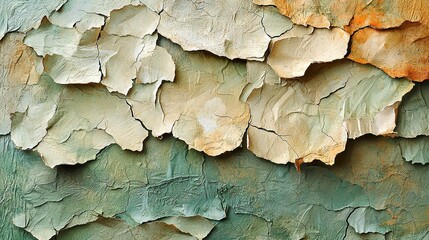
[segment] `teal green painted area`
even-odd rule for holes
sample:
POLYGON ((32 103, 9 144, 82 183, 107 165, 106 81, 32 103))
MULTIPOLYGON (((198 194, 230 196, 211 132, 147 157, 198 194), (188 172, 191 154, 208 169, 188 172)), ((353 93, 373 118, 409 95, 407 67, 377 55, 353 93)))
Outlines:
POLYGON ((425 81, 427 82, 416 83, 412 90, 405 95, 398 109, 397 121, 395 122, 397 123, 395 131, 402 137, 411 138, 421 135, 429 136, 429 82, 425 81))
POLYGON ((107 219, 101 218, 96 221, 88 224, 68 229, 59 233, 56 240, 65 240, 88 239, 94 240, 115 239, 120 239, 124 240, 129 239, 171 239, 194 240, 195 238, 189 234, 183 233, 173 226, 162 222, 153 222, 135 226, 133 228, 123 221, 116 219, 107 219))
MULTIPOLYGON (((29 174, 34 174, 38 172, 38 169, 46 168, 39 158, 36 154, 17 150, 8 136, 0 136, 0 239, 9 239, 26 240, 35 239, 30 234, 12 224, 12 218, 17 214, 26 209, 27 204, 23 197, 24 192, 28 191, 28 188, 22 188, 25 186, 31 187, 32 183, 28 181, 29 174)), ((45 176, 39 176, 40 181, 45 176)))
MULTIPOLYGON (((141 153, 121 150, 118 146, 112 145, 101 152, 96 159, 83 165, 69 166, 60 166, 54 169, 46 168, 40 159, 33 154, 13 149, 8 136, 2 136, 1 141, 2 197, 7 200, 2 202, 2 230, 11 236, 31 238, 25 231, 10 227, 14 215, 16 224, 41 239, 47 239, 64 230, 85 236, 100 223, 109 222, 119 229, 130 229, 137 232, 141 229, 152 229, 147 223, 156 223, 166 217, 175 216, 203 216, 217 224, 206 239, 385 239, 424 239, 429 229, 429 193, 427 185, 429 174, 427 166, 404 161, 401 150, 400 139, 366 136, 350 142, 346 151, 337 157, 336 164, 331 167, 315 164, 302 166, 302 172, 298 173, 293 165, 278 165, 256 157, 247 150, 241 149, 216 157, 209 157, 188 148, 186 144, 168 135, 161 140, 152 137, 145 141, 145 150, 141 153)), ((178 230, 173 228, 172 239, 181 239, 175 237, 178 230)), ((155 240, 157 231, 152 231, 155 240)))
MULTIPOLYGON (((193 216, 197 215, 216 220, 224 218, 225 214, 223 205, 216 191, 217 184, 205 182, 201 175, 202 156, 194 154, 188 152, 186 145, 171 138, 160 141, 153 138, 146 143, 146 150, 142 153, 123 151, 116 145, 108 148, 100 154, 97 160, 84 165, 68 166, 59 166, 54 170, 46 169, 39 174, 52 175, 52 181, 38 184, 24 192, 24 199, 28 205, 24 212, 28 220, 24 228, 37 237, 43 239, 48 239, 56 234, 56 229, 64 229, 94 221, 100 216, 107 218, 119 217, 141 223, 171 216, 193 216), (176 164, 185 164, 186 169, 176 168, 176 164)), ((32 181, 37 181, 38 175, 30 176, 32 181)))
POLYGON ((429 136, 419 136, 419 137, 407 139, 408 138, 400 138, 398 139, 403 157, 405 160, 414 164, 416 163, 423 164, 429 163, 429 136))

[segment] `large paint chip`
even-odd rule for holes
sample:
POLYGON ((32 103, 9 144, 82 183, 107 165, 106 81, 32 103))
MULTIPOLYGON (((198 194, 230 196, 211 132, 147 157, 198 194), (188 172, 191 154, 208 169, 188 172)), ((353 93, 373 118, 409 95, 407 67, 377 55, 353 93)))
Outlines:
POLYGON ((114 0, 110 1, 100 0, 89 1, 83 0, 69 0, 57 11, 52 13, 49 17, 50 21, 54 24, 61 27, 67 28, 71 28, 75 27, 81 32, 87 31, 92 28, 98 28, 105 24, 105 18, 110 16, 110 13, 114 10, 119 9, 131 4, 136 4, 140 2, 133 0, 114 0))
POLYGON ((335 156, 344 150, 347 138, 355 138, 370 133, 377 135, 394 133, 397 103, 401 101, 403 95, 410 91, 413 84, 405 80, 392 79, 381 71, 373 67, 352 63, 348 61, 340 61, 334 63, 314 67, 304 78, 285 81, 281 84, 263 85, 261 89, 255 89, 247 100, 250 106, 252 116, 248 134, 248 146, 256 155, 277 163, 298 162, 310 162, 316 159, 330 165, 334 163, 335 156))
POLYGON ((125 100, 111 94, 99 87, 83 86, 70 87, 65 88, 59 97, 57 104, 57 110, 49 124, 49 128, 47 134, 35 149, 39 152, 46 164, 51 167, 62 164, 70 164, 83 163, 89 160, 95 159, 97 153, 103 148, 115 142, 124 149, 135 151, 141 151, 143 148, 143 140, 147 137, 148 133, 138 121, 133 118, 131 111, 125 100))
POLYGON ((186 53, 178 46, 164 39, 161 44, 172 56, 176 66, 176 77, 174 83, 161 85, 155 100, 152 93, 157 86, 136 86, 130 92, 128 101, 131 105, 136 118, 140 119, 147 128, 151 130, 153 135, 159 136, 165 133, 172 132, 174 136, 185 141, 190 147, 211 155, 217 155, 234 149, 240 145, 250 117, 248 106, 239 100, 242 91, 245 86, 245 66, 241 63, 219 58, 207 53, 186 53))
POLYGON ((57 105, 60 94, 63 89, 61 85, 56 85, 47 74, 43 74, 40 78, 37 84, 25 87, 19 97, 19 105, 15 112, 11 116, 12 123, 11 138, 18 148, 25 149, 33 149, 43 138, 46 135, 49 122, 55 114, 57 109, 57 105))
POLYGON ((42 0, 22 1, 16 1, 2 0, 0 4, 0 40, 4 37, 6 33, 14 31, 24 32, 34 28, 38 27, 43 17, 47 16, 53 12, 61 7, 67 0, 54 0, 46 1, 42 0))
POLYGON ((429 26, 424 26, 417 23, 405 23, 398 28, 386 30, 378 30, 370 28, 366 28, 355 33, 352 38, 351 52, 348 58, 361 63, 369 63, 381 69, 393 77, 406 77, 414 81, 423 81, 429 79, 429 26))
POLYGON ((160 34, 181 45, 182 48, 187 51, 206 50, 220 56, 225 56, 231 59, 239 58, 246 59, 255 59, 262 60, 271 38, 265 32, 262 24, 263 14, 262 9, 255 7, 250 0, 235 0, 225 1, 207 0, 201 1, 173 0, 171 1, 165 1, 163 12, 160 13, 161 18, 158 30, 160 34))
POLYGON ((152 34, 156 30, 159 20, 159 16, 144 5, 138 6, 134 6, 128 5, 121 9, 112 11, 110 16, 107 20, 104 29, 105 32, 109 34, 115 34, 121 36, 133 36, 138 38, 142 38, 146 35, 152 34))
POLYGON ((262 24, 266 33, 272 38, 277 37, 289 30, 293 27, 293 25, 292 21, 288 18, 280 14, 276 8, 271 6, 268 6, 263 8, 263 13, 262 24))
POLYGON ((99 48, 105 51, 112 52, 113 56, 106 61, 103 70, 103 78, 101 83, 106 86, 109 91, 114 92, 118 92, 126 95, 133 85, 133 81, 137 76, 138 71, 141 66, 141 62, 140 60, 155 50, 158 35, 155 33, 151 35, 147 35, 143 38, 138 38, 131 36, 122 37, 115 35, 102 34, 102 35, 99 41, 99 48))
POLYGON ((306 29, 300 30, 300 26, 297 30, 292 30, 281 36, 273 41, 268 58, 268 63, 281 78, 291 78, 303 76, 308 67, 313 63, 329 62, 342 58, 346 55, 350 36, 344 31, 338 28, 328 29, 316 29, 313 31, 306 29))
POLYGON ((159 16, 154 12, 142 4, 141 6, 127 6, 112 12, 112 16, 107 19, 103 29, 95 28, 82 32, 75 28, 67 28, 55 25, 45 20, 39 29, 31 30, 25 39, 25 43, 34 48, 37 53, 43 57, 44 70, 53 78, 56 83, 65 84, 74 84, 101 83, 107 87, 109 91, 127 94, 142 65, 142 60, 154 51, 157 38, 155 31, 159 21, 159 16), (141 25, 143 21, 144 27, 136 27, 141 25))
POLYGON ((80 33, 74 28, 69 29, 56 26, 45 20, 39 28, 29 32, 24 40, 25 44, 32 47, 43 59, 44 70, 51 76, 56 83, 65 84, 75 84, 98 83, 102 76, 99 70, 100 66, 100 58, 104 55, 106 59, 112 55, 108 53, 100 53, 96 43, 99 30, 95 29, 84 34, 80 33))

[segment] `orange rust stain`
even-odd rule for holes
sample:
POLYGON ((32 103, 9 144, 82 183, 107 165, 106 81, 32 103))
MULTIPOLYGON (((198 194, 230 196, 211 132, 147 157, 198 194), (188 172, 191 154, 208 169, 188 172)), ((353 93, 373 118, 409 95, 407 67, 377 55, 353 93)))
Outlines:
POLYGON ((429 79, 429 28, 418 23, 407 23, 402 24, 399 28, 384 30, 378 30, 370 28, 366 28, 355 33, 352 37, 352 42, 350 54, 346 57, 352 60, 364 64, 369 63, 381 69, 392 77, 397 78, 405 77, 413 81, 421 82, 429 79), (381 39, 380 43, 372 43, 367 41, 371 39, 381 39), (382 48, 373 44, 383 44, 382 48))
POLYGON ((298 172, 301 173, 301 164, 305 162, 304 161, 303 158, 298 158, 300 159, 296 159, 295 162, 295 167, 298 172))

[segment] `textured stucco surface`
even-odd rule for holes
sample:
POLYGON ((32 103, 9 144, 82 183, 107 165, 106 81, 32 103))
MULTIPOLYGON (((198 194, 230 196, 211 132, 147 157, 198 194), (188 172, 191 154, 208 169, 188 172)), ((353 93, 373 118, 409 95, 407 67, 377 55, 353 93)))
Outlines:
POLYGON ((278 0, 94 0, 0 1, 0 239, 350 239, 427 239, 429 235, 429 168, 429 73, 429 2, 425 0, 404 1, 278 0))

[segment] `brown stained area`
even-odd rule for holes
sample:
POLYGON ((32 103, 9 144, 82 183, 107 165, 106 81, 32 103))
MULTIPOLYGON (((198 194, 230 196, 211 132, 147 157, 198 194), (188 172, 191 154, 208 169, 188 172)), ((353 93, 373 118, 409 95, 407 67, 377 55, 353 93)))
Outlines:
POLYGON ((370 28, 363 29, 355 33, 352 37, 351 54, 347 57, 354 61, 365 64, 369 63, 381 69, 391 76, 397 78, 406 77, 414 81, 420 82, 429 79, 429 28, 417 23, 406 22, 398 28, 386 30, 378 30, 370 28))
POLYGON ((410 214, 409 210, 401 209, 385 209, 385 212, 391 217, 384 222, 380 222, 380 225, 390 227, 394 229, 399 227, 405 232, 410 232, 410 233, 423 231, 426 230, 429 223, 428 213, 429 209, 426 205, 422 207, 416 207, 419 209, 413 211, 411 219, 406 219, 408 214, 410 214))
POLYGON ((319 28, 326 28, 334 26, 349 30, 349 32, 353 32, 361 28, 368 26, 379 29, 386 29, 400 26, 404 21, 419 22, 425 25, 429 24, 429 1, 419 0, 380 0, 366 1, 362 0, 352 1, 345 1, 301 0, 297 1, 285 0, 274 0, 274 3, 283 15, 290 17, 294 23, 302 25, 310 25, 319 28))
POLYGON ((309 25, 320 28, 340 27, 352 35, 352 48, 349 58, 360 63, 368 63, 382 69, 393 78, 406 77, 413 81, 423 81, 429 78, 429 1, 415 0, 408 1, 402 0, 395 0, 389 1, 381 0, 367 1, 359 0, 354 2, 334 1, 317 1, 303 0, 297 1, 275 0, 274 3, 283 15, 289 16, 294 23, 302 25, 309 25))
MULTIPOLYGON (((373 207, 378 210, 387 206, 402 208, 405 201, 404 197, 410 193, 417 194, 423 191, 422 187, 418 184, 420 180, 411 176, 413 171, 416 171, 412 164, 405 162, 402 158, 399 146, 396 140, 379 137, 365 136, 347 145, 347 149, 352 149, 343 154, 339 155, 337 160, 338 164, 334 165, 333 170, 339 177, 354 184, 359 185, 368 190, 382 193, 386 199, 383 204, 375 204, 373 207), (388 182, 390 187, 387 190, 382 184, 388 182)), ((391 214, 393 220, 395 214, 391 214)), ((424 171, 424 169, 420 169, 417 171, 424 171)))
POLYGON ((350 25, 343 27, 345 28, 347 32, 352 33, 359 29, 363 27, 370 26, 375 28, 382 29, 384 23, 380 20, 385 16, 384 12, 380 12, 375 10, 373 11, 369 11, 369 13, 361 14, 356 14, 352 20, 351 19, 350 25))
POLYGON ((383 225, 392 226, 397 224, 398 220, 398 218, 399 218, 397 214, 392 211, 392 209, 387 209, 386 212, 391 216, 391 220, 390 218, 389 220, 384 222, 384 223, 381 224, 383 225))
POLYGON ((294 165, 295 163, 295 167, 298 172, 301 173, 301 164, 304 163, 304 160, 301 158, 297 159, 296 158, 294 165))
POLYGON ((429 1, 421 0, 380 0, 366 1, 362 0, 348 1, 300 0, 296 1, 284 0, 274 0, 274 3, 282 14, 288 17, 296 24, 321 28, 339 27, 352 35, 352 46, 349 58, 360 63, 373 65, 381 69, 394 78, 405 77, 413 81, 421 82, 429 78, 429 1))
MULTIPOLYGON (((227 151, 225 149, 231 148, 228 146, 237 144, 232 140, 228 139, 229 135, 220 129, 209 133, 204 133, 204 126, 198 124, 199 126, 197 129, 197 135, 201 136, 194 139, 194 148, 205 153, 210 156, 217 156, 227 151)), ((218 120, 217 125, 219 125, 219 129, 222 126, 242 126, 242 129, 245 129, 245 127, 249 121, 250 115, 249 109, 246 107, 244 107, 242 115, 233 118, 227 116, 218 120)))
POLYGON ((25 84, 32 84, 36 83, 39 76, 36 70, 36 66, 35 65, 38 58, 34 51, 22 42, 24 35, 18 34, 9 34, 2 40, 3 46, 7 52, 6 54, 9 55, 6 59, 8 59, 8 80, 9 84, 13 85, 18 84, 18 85, 25 84))
POLYGON ((3 38, 0 42, 0 134, 8 134, 11 130, 11 115, 9 114, 19 111, 26 111, 22 109, 25 104, 19 101, 27 85, 36 84, 41 73, 41 65, 40 60, 32 50, 32 49, 23 44, 24 34, 10 33, 3 38))
POLYGON ((379 137, 366 136, 349 143, 347 146, 348 151, 344 154, 339 155, 338 163, 332 168, 336 175, 345 181, 361 186, 367 192, 369 197, 373 194, 383 197, 383 201, 375 200, 370 200, 370 206, 380 213, 384 212, 385 216, 379 219, 378 226, 382 228, 393 229, 393 232, 400 230, 405 232, 414 233, 427 229, 428 223, 429 209, 427 205, 423 204, 421 199, 426 195, 425 187, 421 184, 425 182, 424 176, 427 169, 423 168, 417 168, 413 165, 405 162, 402 158, 398 142, 396 140, 379 137))

